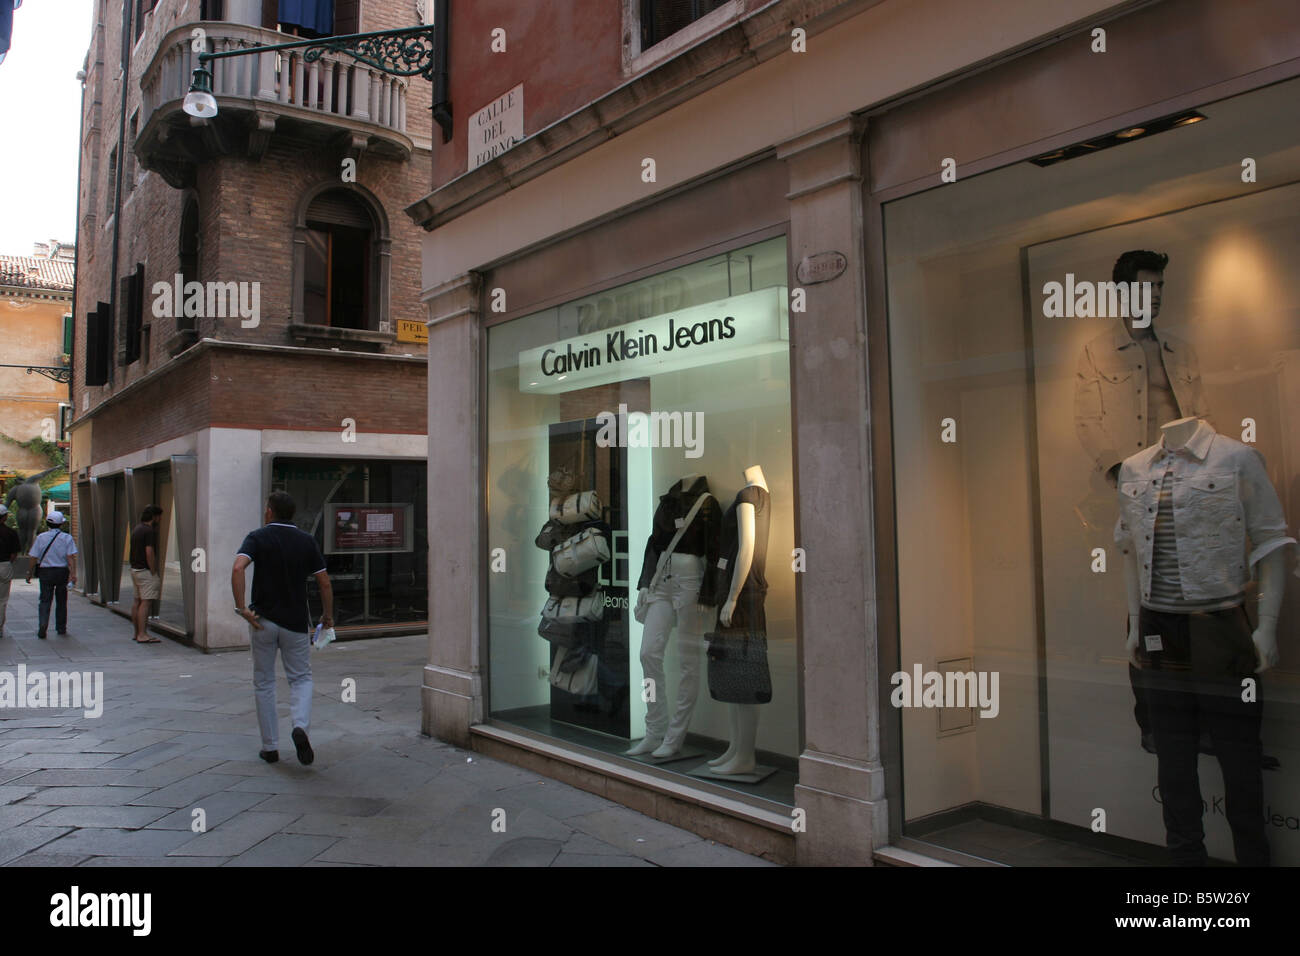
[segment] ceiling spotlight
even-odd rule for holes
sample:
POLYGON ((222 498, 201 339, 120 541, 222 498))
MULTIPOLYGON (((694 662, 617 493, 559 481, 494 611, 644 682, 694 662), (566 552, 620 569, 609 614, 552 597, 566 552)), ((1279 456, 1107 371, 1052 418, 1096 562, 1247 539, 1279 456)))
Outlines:
POLYGON ((182 107, 185 113, 198 118, 210 118, 216 116, 218 112, 217 103, 211 91, 211 72, 201 66, 193 71, 192 85, 184 99, 182 107))
POLYGON ((1118 145, 1131 142, 1177 128, 1203 121, 1206 117, 1198 112, 1190 111, 1149 121, 1139 126, 1133 126, 1087 141, 1075 143, 1032 158, 1028 161, 1042 167, 1086 155, 1118 145))

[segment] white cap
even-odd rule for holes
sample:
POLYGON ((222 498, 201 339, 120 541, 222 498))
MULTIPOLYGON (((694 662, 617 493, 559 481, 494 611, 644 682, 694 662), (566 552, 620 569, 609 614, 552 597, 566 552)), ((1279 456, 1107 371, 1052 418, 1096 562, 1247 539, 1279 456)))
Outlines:
POLYGON ((46 516, 46 523, 54 525, 59 525, 63 523, 65 519, 63 513, 56 511, 46 516))

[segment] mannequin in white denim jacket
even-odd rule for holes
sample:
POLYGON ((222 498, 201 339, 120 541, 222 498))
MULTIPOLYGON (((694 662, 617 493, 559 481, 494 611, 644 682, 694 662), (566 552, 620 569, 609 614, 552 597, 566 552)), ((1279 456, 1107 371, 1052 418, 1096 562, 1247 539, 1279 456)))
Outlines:
MULTIPOLYGON (((1252 636, 1257 658, 1256 673, 1261 673, 1276 665, 1279 659, 1276 634, 1277 622, 1284 593, 1286 571, 1283 549, 1279 547, 1260 558, 1257 564, 1259 585, 1258 625, 1252 636)), ((1139 572, 1137 548, 1125 548, 1125 576, 1127 587, 1129 626, 1126 647, 1130 661, 1137 667, 1142 667, 1138 657, 1140 634, 1139 618, 1142 592, 1142 577, 1139 572)), ((1164 444, 1167 449, 1176 450, 1183 448, 1192 437, 1200 424, 1197 418, 1183 418, 1161 426, 1164 444)))

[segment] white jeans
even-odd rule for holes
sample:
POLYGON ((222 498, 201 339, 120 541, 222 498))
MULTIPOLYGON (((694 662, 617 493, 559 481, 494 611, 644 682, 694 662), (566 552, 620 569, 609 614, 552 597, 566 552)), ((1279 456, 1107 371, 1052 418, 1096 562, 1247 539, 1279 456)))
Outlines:
POLYGON ((709 613, 700 611, 697 602, 705 568, 705 558, 695 555, 673 554, 649 597, 649 605, 644 623, 640 657, 644 677, 653 681, 653 698, 647 702, 646 735, 651 738, 662 738, 667 745, 679 746, 685 737, 697 699, 700 680, 703 635, 708 624, 709 613), (664 665, 665 652, 674 623, 677 629, 680 672, 676 701, 669 720, 664 665))
POLYGON ((255 698, 263 750, 277 750, 278 728, 275 663, 277 649, 281 656, 290 691, 291 727, 309 729, 313 682, 310 665, 310 638, 307 632, 292 632, 262 617, 260 631, 249 625, 254 674, 255 698))

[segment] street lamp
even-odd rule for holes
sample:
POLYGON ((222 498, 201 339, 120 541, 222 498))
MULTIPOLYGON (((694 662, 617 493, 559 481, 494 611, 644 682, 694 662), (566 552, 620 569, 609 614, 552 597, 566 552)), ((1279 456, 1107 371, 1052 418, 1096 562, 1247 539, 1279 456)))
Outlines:
MULTIPOLYGON (((195 117, 204 119, 216 116, 218 112, 217 103, 211 91, 211 72, 202 66, 193 71, 192 84, 184 99, 182 107, 185 113, 195 117)), ((203 57, 207 54, 200 54, 200 63, 203 57)))
POLYGON ((445 141, 450 141, 452 133, 452 116, 447 94, 447 0, 435 0, 435 25, 321 38, 261 46, 238 48, 215 53, 203 52, 198 53, 199 65, 193 72, 191 85, 182 105, 184 112, 194 117, 207 119, 218 115, 218 106, 212 91, 212 73, 207 64, 213 60, 301 48, 305 64, 316 62, 327 52, 343 53, 386 74, 398 76, 422 76, 434 83, 433 116, 443 131, 445 141))

